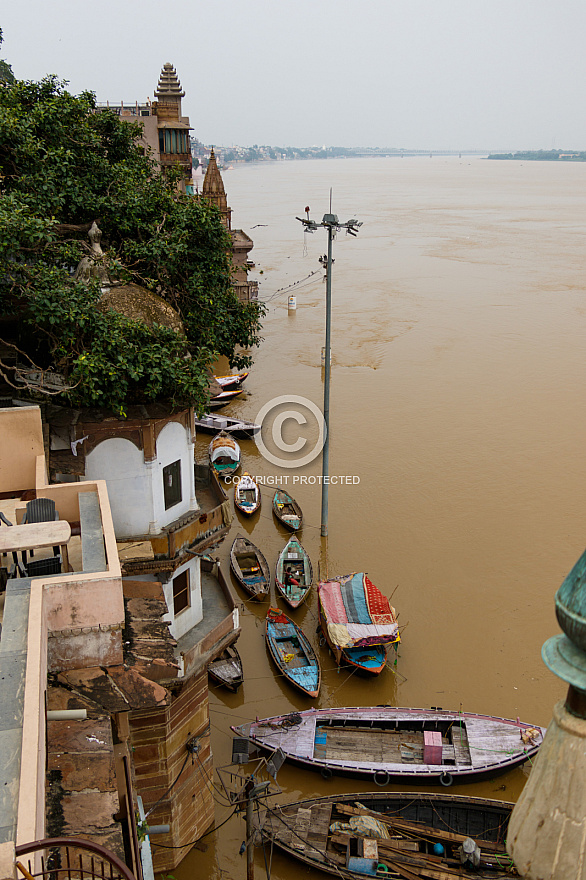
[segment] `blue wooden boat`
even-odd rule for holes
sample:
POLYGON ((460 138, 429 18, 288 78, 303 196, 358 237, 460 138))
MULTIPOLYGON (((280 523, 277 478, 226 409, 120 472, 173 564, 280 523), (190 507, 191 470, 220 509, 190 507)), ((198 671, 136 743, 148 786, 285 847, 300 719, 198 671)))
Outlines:
POLYGON ((321 668, 317 657, 309 641, 303 632, 294 622, 278 609, 271 607, 267 614, 265 628, 266 645, 275 663, 285 678, 303 693, 313 698, 317 698, 320 689, 321 679, 321 668))

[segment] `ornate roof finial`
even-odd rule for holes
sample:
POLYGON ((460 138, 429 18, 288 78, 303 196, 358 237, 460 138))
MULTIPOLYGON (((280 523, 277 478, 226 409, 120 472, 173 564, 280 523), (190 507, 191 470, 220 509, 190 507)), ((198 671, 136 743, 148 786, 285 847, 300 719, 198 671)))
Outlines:
POLYGON ((155 97, 160 98, 167 98, 172 97, 180 99, 185 96, 185 92, 181 89, 181 85, 174 67, 170 62, 164 64, 161 72, 157 89, 155 92, 155 97))

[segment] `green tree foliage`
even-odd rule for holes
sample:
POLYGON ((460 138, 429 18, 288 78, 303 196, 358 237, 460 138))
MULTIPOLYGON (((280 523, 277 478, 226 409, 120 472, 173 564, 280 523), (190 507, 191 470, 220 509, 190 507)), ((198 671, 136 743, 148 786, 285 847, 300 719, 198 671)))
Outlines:
MULTIPOLYGON (((0 59, 0 84, 5 83, 13 83, 15 79, 11 66, 4 60, 0 59)), ((3 33, 0 27, 0 46, 3 41, 3 33)))
MULTIPOLYGON (((250 348, 258 343, 263 307, 258 304, 240 304, 233 289, 229 238, 216 209, 206 201, 177 192, 177 174, 164 175, 136 143, 140 129, 110 112, 97 111, 92 93, 73 96, 52 76, 37 83, 20 81, 0 87, 0 338, 17 347, 22 358, 43 369, 53 369, 64 376, 69 387, 62 398, 73 405, 111 407, 122 413, 127 404, 163 400, 179 406, 193 402, 200 411, 206 405, 208 366, 220 355, 226 355, 234 366, 249 365, 250 356, 236 353, 239 347, 250 348), (100 227, 110 275, 122 281, 137 283, 163 296, 180 313, 187 336, 183 337, 169 328, 148 325, 96 307, 102 293, 98 281, 86 285, 73 280, 73 271, 87 250, 87 231, 94 219, 100 227)), ((11 381, 5 364, 0 364, 0 371, 11 381)))

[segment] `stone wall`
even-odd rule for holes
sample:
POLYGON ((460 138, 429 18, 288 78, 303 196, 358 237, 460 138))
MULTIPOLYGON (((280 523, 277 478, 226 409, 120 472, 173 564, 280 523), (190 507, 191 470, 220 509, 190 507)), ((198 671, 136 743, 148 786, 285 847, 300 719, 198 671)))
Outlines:
POLYGON ((130 717, 131 739, 137 792, 141 795, 147 814, 153 805, 158 804, 148 818, 149 824, 171 824, 170 833, 152 838, 154 867, 156 872, 171 870, 187 855, 190 849, 162 849, 153 844, 159 843, 176 847, 198 840, 212 824, 214 817, 214 808, 210 782, 213 771, 209 726, 207 671, 203 669, 189 678, 182 686, 172 688, 173 698, 170 706, 163 709, 133 712, 130 717), (188 743, 194 743, 195 753, 191 755, 187 748, 188 743), (177 781, 170 792, 168 790, 178 776, 177 781))

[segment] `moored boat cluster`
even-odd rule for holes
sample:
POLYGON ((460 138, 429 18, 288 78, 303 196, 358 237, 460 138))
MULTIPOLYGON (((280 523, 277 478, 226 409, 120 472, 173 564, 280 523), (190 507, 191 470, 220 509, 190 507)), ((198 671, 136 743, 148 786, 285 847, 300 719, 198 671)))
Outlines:
MULTIPOLYGON (((372 875, 403 878, 506 877, 516 872, 503 846, 512 804, 443 794, 405 795, 381 791, 368 794, 318 798, 267 810, 261 830, 264 838, 306 864, 348 878, 372 875)), ((534 757, 546 730, 524 722, 460 711, 366 706, 297 711, 232 727, 233 732, 267 753, 279 752, 283 758, 306 769, 319 771, 326 781, 334 775, 370 779, 379 790, 398 781, 437 783, 446 786, 503 772, 534 757)), ((389 648, 398 649, 400 635, 395 608, 364 572, 351 572, 317 582, 320 639, 337 663, 368 675, 379 675, 387 666, 389 648)), ((307 697, 318 700, 322 671, 318 655, 300 626, 276 605, 270 605, 265 620, 265 645, 281 677, 307 697)), ((311 560, 299 539, 304 517, 298 502, 282 488, 275 489, 271 507, 276 520, 293 533, 277 558, 274 577, 276 596, 293 612, 306 601, 315 582, 311 560)), ((261 427, 227 419, 208 423, 221 428, 209 444, 210 463, 219 476, 233 480, 235 509, 249 519, 261 509, 261 489, 249 472, 234 480, 241 463, 241 450, 233 434, 251 438, 261 427)), ((271 568, 263 553, 251 540, 238 533, 230 550, 230 565, 236 581, 253 601, 263 602, 271 599, 271 568)), ((233 687, 242 682, 242 668, 232 655, 221 658, 220 667, 230 679, 223 682, 233 687)))

